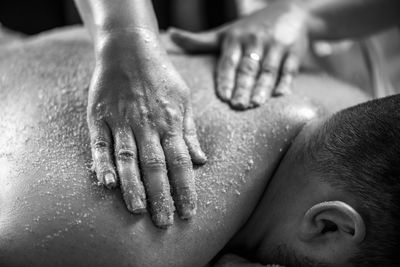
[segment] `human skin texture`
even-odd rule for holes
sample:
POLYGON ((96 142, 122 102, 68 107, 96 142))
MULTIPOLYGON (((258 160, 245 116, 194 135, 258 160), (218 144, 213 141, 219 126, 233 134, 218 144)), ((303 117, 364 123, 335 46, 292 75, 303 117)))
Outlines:
POLYGON ((352 39, 365 36, 399 24, 400 1, 395 0, 304 0, 300 1, 286 0, 278 1, 264 1, 265 7, 236 21, 201 33, 193 33, 180 30, 171 30, 172 39, 186 50, 192 52, 208 52, 220 50, 220 56, 217 72, 217 92, 221 99, 229 103, 233 108, 244 109, 262 105, 270 96, 290 93, 293 78, 298 72, 300 65, 304 64, 308 50, 310 41, 352 39))
POLYGON ((206 163, 206 157, 199 144, 193 119, 189 88, 170 61, 160 40, 157 21, 150 0, 77 0, 76 3, 86 27, 92 39, 95 57, 95 66, 88 93, 87 118, 91 142, 93 163, 98 180, 110 189, 115 187, 118 176, 122 193, 128 209, 135 214, 141 214, 148 208, 156 225, 164 229, 173 223, 174 206, 181 219, 190 219, 196 212, 197 195, 195 187, 192 163, 202 164, 206 163))
POLYGON ((195 177, 198 200, 197 214, 190 220, 179 220, 175 214, 175 223, 167 229, 160 229, 154 226, 148 214, 134 215, 127 210, 119 190, 109 190, 97 185, 94 174, 90 171, 91 165, 90 143, 86 120, 87 92, 94 62, 90 41, 82 29, 60 30, 31 38, 17 45, 0 47, 0 192, 0 266, 204 266, 223 248, 248 219, 291 141, 305 122, 314 117, 322 110, 334 111, 365 100, 361 93, 326 77, 300 76, 295 83, 297 94, 274 99, 260 108, 242 112, 234 111, 216 97, 214 92, 213 71, 216 58, 209 56, 189 56, 175 52, 169 56, 192 90, 191 95, 199 139, 209 159, 206 165, 195 168, 195 177), (312 102, 320 103, 318 109, 312 102))

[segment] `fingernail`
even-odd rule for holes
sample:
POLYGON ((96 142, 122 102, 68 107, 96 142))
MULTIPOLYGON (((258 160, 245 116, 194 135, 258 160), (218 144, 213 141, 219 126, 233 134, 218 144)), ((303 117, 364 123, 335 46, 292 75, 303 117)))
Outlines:
POLYGON ((252 98, 251 103, 254 107, 257 107, 261 105, 265 102, 265 99, 262 97, 260 96, 256 96, 252 98))
POLYGON ((276 90, 274 95, 277 96, 289 95, 291 92, 289 88, 290 87, 285 86, 281 86, 276 89, 278 90, 276 90))
POLYGON ((239 110, 243 110, 248 108, 248 105, 241 100, 242 99, 236 100, 238 99, 232 99, 231 104, 233 108, 234 106, 234 108, 239 110))
POLYGON ((161 194, 149 200, 150 206, 151 207, 152 219, 156 226, 162 228, 166 228, 171 225, 173 224, 174 218, 173 219, 174 211, 174 207, 172 199, 170 195, 161 194))
POLYGON ((139 198, 134 200, 133 199, 129 202, 130 204, 129 210, 134 214, 143 214, 147 212, 146 208, 146 204, 139 198))
POLYGON ((195 191, 190 189, 191 188, 180 189, 176 197, 176 204, 179 216, 182 219, 188 219, 192 217, 196 214, 197 204, 197 195, 195 191))
POLYGON ((169 28, 168 26, 167 32, 171 33, 172 32, 176 32, 177 30, 177 28, 170 26, 169 28))
POLYGON ((182 203, 178 209, 179 211, 180 209, 179 216, 182 219, 189 219, 196 215, 196 206, 191 203, 182 203))
POLYGON ((231 99, 232 95, 232 91, 227 89, 222 89, 222 88, 219 90, 220 94, 220 98, 225 101, 229 101, 231 99))
POLYGON ((104 182, 106 187, 110 189, 115 187, 116 186, 116 182, 115 177, 113 173, 109 172, 110 173, 106 173, 104 177, 104 182))
POLYGON ((229 91, 225 91, 223 94, 222 98, 227 101, 231 99, 232 95, 233 94, 229 91))
POLYGON ((253 107, 257 107, 261 105, 261 99, 258 97, 256 97, 252 99, 251 102, 251 103, 253 107))
POLYGON ((206 163, 207 161, 207 157, 205 153, 201 150, 199 150, 198 155, 199 159, 199 163, 202 164, 206 163))
POLYGON ((158 213, 160 214, 154 214, 152 217, 152 218, 155 223, 157 227, 162 228, 167 228, 173 224, 173 214, 164 214, 158 213))

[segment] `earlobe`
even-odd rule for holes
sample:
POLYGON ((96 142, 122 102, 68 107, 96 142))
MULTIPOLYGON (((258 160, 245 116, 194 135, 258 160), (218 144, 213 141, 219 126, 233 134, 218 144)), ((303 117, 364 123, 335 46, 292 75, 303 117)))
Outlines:
POLYGON ((362 242, 365 238, 366 231, 364 221, 358 212, 349 205, 341 201, 330 201, 316 204, 309 209, 303 217, 300 227, 299 238, 304 241, 309 242, 315 240, 327 239, 330 233, 334 233, 341 238, 334 240, 342 240, 341 242, 348 242, 355 245, 362 242))

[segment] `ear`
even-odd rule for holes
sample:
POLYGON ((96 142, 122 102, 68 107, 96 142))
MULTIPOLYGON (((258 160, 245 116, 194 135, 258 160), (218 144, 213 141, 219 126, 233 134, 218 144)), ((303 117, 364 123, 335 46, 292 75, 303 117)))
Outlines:
POLYGON ((349 205, 341 201, 330 201, 317 204, 310 208, 303 217, 300 226, 299 238, 302 244, 303 248, 315 254, 316 258, 337 260, 345 255, 354 251, 361 242, 365 239, 366 231, 365 225, 363 220, 359 213, 349 205))

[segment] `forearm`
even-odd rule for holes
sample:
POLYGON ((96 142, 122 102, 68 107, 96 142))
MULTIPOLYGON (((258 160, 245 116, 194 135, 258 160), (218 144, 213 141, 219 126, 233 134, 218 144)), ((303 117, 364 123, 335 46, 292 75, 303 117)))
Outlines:
POLYGON ((303 6, 310 15, 308 26, 309 30, 310 38, 316 40, 331 40, 347 38, 355 38, 374 33, 387 27, 393 26, 399 23, 400 11, 400 0, 306 0, 302 2, 303 6))
POLYGON ((154 37, 158 36, 158 26, 152 5, 151 0, 75 0, 82 18, 86 27, 87 27, 95 45, 95 51, 99 50, 110 40, 121 37, 127 37, 129 38, 122 38, 128 40, 131 45, 135 45, 135 37, 148 36, 154 37))

